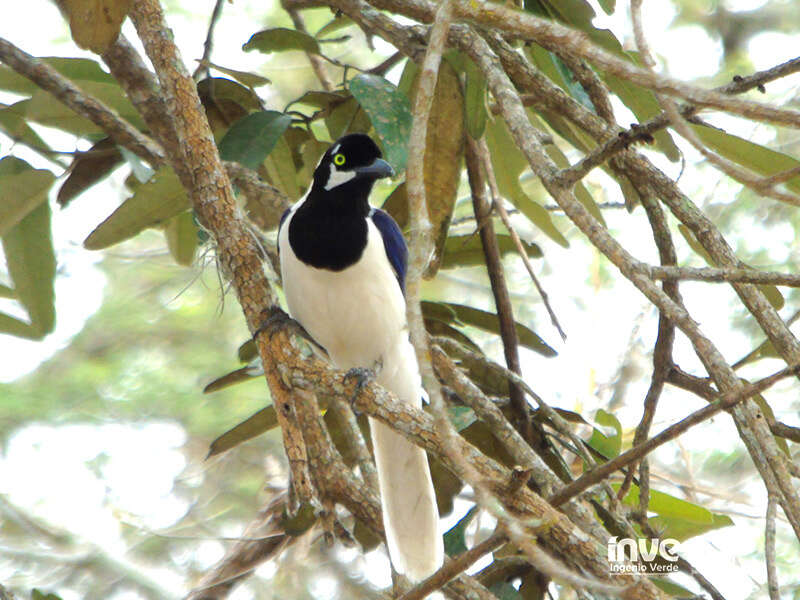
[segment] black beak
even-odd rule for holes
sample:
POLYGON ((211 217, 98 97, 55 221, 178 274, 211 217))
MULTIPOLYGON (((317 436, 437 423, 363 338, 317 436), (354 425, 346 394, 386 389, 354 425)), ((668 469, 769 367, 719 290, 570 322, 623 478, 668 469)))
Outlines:
POLYGON ((378 158, 370 164, 365 166, 356 168, 355 170, 358 178, 364 178, 377 179, 394 176, 395 172, 389 163, 382 159, 378 158))

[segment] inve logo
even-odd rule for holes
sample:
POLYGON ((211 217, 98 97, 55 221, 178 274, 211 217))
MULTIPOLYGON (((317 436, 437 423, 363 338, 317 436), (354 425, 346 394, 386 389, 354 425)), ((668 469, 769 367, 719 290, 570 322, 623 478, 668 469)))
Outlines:
POLYGON ((607 556, 612 572, 661 573, 678 572, 677 562, 679 558, 677 552, 680 544, 677 540, 670 538, 661 539, 655 538, 648 539, 644 538, 635 539, 629 538, 618 539, 615 535, 609 539, 607 549, 607 556))

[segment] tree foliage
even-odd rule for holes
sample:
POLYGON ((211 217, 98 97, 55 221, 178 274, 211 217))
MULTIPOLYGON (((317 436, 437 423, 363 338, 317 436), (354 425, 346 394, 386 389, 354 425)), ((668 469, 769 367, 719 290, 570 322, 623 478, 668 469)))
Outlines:
MULTIPOLYGON (((215 566, 183 572, 190 598, 225 598, 269 559, 311 581, 314 568, 296 557, 303 540, 311 540, 315 561, 336 554, 324 542, 353 546, 362 554, 378 546, 382 532, 367 443, 365 414, 389 424, 429 451, 441 514, 454 514, 444 544, 453 562, 420 587, 397 581, 390 597, 419 598, 439 587, 451 598, 675 597, 723 595, 683 557, 678 576, 658 577, 615 572, 609 562, 611 538, 696 540, 737 523, 710 493, 684 490, 682 467, 652 452, 726 410, 740 435, 736 451, 714 461, 750 459, 767 513, 764 588, 778 598, 775 526, 796 550, 800 532, 796 427, 784 422, 787 409, 775 410, 768 388, 800 369, 800 343, 779 310, 793 311, 800 276, 752 266, 773 249, 768 229, 778 221, 799 225, 800 163, 794 156, 800 113, 768 88, 800 70, 800 57, 754 73, 743 47, 756 31, 783 29, 792 18, 784 4, 770 1, 750 19, 723 6, 701 15, 692 3, 678 2, 678 23, 701 23, 723 41, 723 68, 712 80, 689 84, 659 68, 641 25, 642 1, 632 0, 630 41, 595 25, 597 14, 587 0, 526 0, 520 5, 444 0, 283 0, 280 17, 233 40, 213 37, 225 3, 215 5, 202 58, 190 77, 168 35, 159 1, 58 0, 75 43, 97 57, 35 57, 0 37, 0 90, 13 99, 0 106, 0 131, 15 144, 0 161, 0 223, 7 278, 0 291, 14 309, 0 313, 0 333, 40 341, 55 328, 57 253, 51 230, 52 197, 67 212, 86 200, 93 185, 116 177, 123 182, 118 202, 82 242, 87 250, 151 247, 159 235, 175 266, 193 269, 209 255, 242 307, 248 331, 204 337, 192 330, 209 326, 183 305, 165 340, 157 322, 140 325, 112 343, 90 324, 69 348, 73 370, 56 403, 42 401, 60 367, 50 364, 28 391, 11 390, 31 406, 0 413, 12 425, 60 413, 70 421, 95 400, 76 400, 102 369, 109 386, 126 375, 144 379, 121 352, 97 363, 98 347, 134 345, 175 356, 184 341, 193 348, 218 339, 225 342, 175 368, 161 361, 150 401, 112 411, 112 418, 180 416, 198 446, 187 453, 198 462, 205 453, 219 464, 194 496, 207 506, 201 517, 223 510, 241 524, 263 481, 258 456, 276 453, 277 437, 258 437, 278 429, 290 464, 254 519, 215 566), (354 130, 372 134, 401 178, 375 191, 412 242, 414 285, 424 276, 423 302, 410 293, 411 327, 417 313, 426 334, 415 340, 430 375, 432 406, 428 414, 395 404, 375 383, 358 386, 314 357, 291 328, 261 327, 279 311, 274 232, 281 212, 304 193, 319 158, 331 141, 354 130), (612 397, 592 415, 552 406, 554 400, 537 394, 537 375, 524 365, 558 360, 559 305, 551 305, 537 277, 560 269, 555 258, 589 247, 606 278, 627 279, 658 314, 657 333, 636 378, 625 372, 632 360, 624 358, 612 397), (745 330, 752 350, 735 363, 698 317, 683 280, 730 286, 736 297, 728 322, 745 330), (312 67, 314 78, 270 76, 215 63, 214 47, 225 44, 271 59, 302 56, 312 67), (209 399, 191 420, 163 395, 198 391, 201 378, 208 393, 246 398, 232 411, 209 399), (660 397, 669 393, 708 403, 694 412, 684 409, 670 428, 654 424, 660 397), (686 158, 689 182, 721 176, 731 197, 704 197, 683 187, 674 165, 686 158), (50 141, 53 130, 71 135, 76 147, 67 165, 50 141), (634 377, 640 385, 633 422, 623 412, 625 387, 634 377), (135 26, 149 64, 119 31, 128 16, 135 26), (633 234, 643 235, 655 260, 644 262, 633 234), (50 162, 47 169, 20 158, 20 148, 50 162), (744 241, 737 227, 756 223, 757 239, 744 241), (370 52, 378 38, 392 47, 385 58, 370 52), (743 123, 769 133, 756 139, 741 134, 743 123), (235 483, 225 482, 223 466, 237 462, 235 483), (466 571, 485 554, 491 562, 480 571, 466 571)), ((125 265, 106 257, 104 264, 116 290, 137 301, 107 301, 101 311, 107 319, 151 312, 171 266, 125 265)), ((166 590, 122 561, 92 546, 87 553, 119 578, 112 588, 132 586, 142 595, 156 598, 166 590)), ((194 540, 168 543, 140 531, 130 535, 130 563, 196 547, 194 540)), ((340 569, 334 574, 341 597, 377 597, 377 591, 340 569)), ((46 531, 40 535, 53 553, 71 546, 70 534, 46 531)), ((611 0, 598 1, 607 16, 624 9, 611 0)), ((272 588, 308 595, 273 576, 272 588)), ((105 584, 92 584, 86 597, 103 597, 105 584)), ((18 542, 20 531, 4 526, 1 534, 18 542)), ((253 585, 255 597, 273 597, 253 585)))

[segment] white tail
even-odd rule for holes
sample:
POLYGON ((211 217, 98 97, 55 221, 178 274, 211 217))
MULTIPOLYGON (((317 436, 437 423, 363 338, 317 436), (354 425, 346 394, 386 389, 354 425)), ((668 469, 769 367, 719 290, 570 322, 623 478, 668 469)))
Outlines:
MULTIPOLYGON (((437 505, 426 452, 386 426, 370 418, 371 435, 376 461, 384 525, 389 553, 394 569, 415 581, 420 581, 435 572, 443 563, 443 542, 439 524, 437 505)), ((384 365, 377 377, 378 382, 397 395, 398 399, 420 408, 422 389, 413 347, 406 340, 384 365)))

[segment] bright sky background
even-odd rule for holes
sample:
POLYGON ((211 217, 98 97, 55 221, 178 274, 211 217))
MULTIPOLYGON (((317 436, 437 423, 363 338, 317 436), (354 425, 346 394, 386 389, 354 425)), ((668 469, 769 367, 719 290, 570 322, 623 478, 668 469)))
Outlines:
MULTIPOLYGON (((116 511, 128 512, 152 529, 167 528, 187 509, 171 491, 174 478, 198 466, 187 465, 181 450, 186 434, 178 424, 111 424, 100 426, 76 423, 67 425, 31 424, 14 433, 0 455, 0 494, 124 559, 125 550, 116 511), (99 475, 88 463, 101 452, 109 458, 99 475)), ((613 286, 592 289, 588 272, 598 259, 594 250, 578 242, 565 250, 536 236, 545 249, 545 261, 536 262, 542 282, 569 337, 563 345, 537 303, 536 329, 560 352, 556 360, 524 352, 525 374, 544 398, 556 405, 591 415, 607 401, 598 395, 598 385, 612 383, 627 348, 633 321, 642 318, 642 347, 651 349, 655 334, 655 311, 629 283, 619 279, 613 286)), ((0 381, 13 381, 67 345, 102 301, 105 278, 96 265, 102 255, 83 250, 81 243, 90 230, 114 208, 121 194, 118 176, 87 191, 89 197, 64 211, 54 209, 54 233, 60 268, 56 286, 57 330, 43 342, 30 342, 0 335, 0 381)), ((763 519, 736 518, 737 527, 724 529, 684 544, 682 551, 728 598, 737 598, 765 578, 761 556, 750 554, 756 544, 763 549, 763 519)), ((667 29, 676 12, 669 2, 648 0, 644 12, 646 32, 654 51, 667 59, 665 69, 674 76, 687 79, 711 76, 718 70, 722 47, 698 26, 667 29)), ((34 55, 78 55, 60 15, 50 2, 38 2, 2 12, 0 34, 34 55)), ((689 309, 729 360, 750 351, 752 340, 730 327, 729 307, 733 295, 727 286, 684 284, 681 289, 689 309)), ((228 42, 215 46, 214 62, 244 70, 254 69, 263 63, 263 57, 237 49, 258 27, 259 2, 239 0, 226 6, 215 36, 228 42)), ((605 213, 610 227, 621 243, 639 257, 658 262, 641 209, 631 216, 622 211, 605 213), (634 218, 642 227, 630 226, 634 218)), ((796 55, 800 37, 769 33, 752 38, 748 49, 756 68, 766 68, 796 55)), ((730 418, 720 417, 682 437, 682 444, 698 452, 741 445, 730 418)), ((734 195, 739 186, 719 179, 713 171, 689 169, 680 182, 699 205, 713 195, 716 203, 734 195)), ((206 23, 174 15, 169 19, 187 61, 201 56, 206 23)), ((702 405, 701 401, 667 390, 652 430, 656 431, 702 405)), ((794 233, 788 224, 768 231, 774 246, 769 261, 784 263, 793 251, 794 233)), ((620 2, 616 15, 599 17, 596 24, 612 29, 622 41, 631 39, 626 2, 620 2)), ((178 574, 162 569, 143 573, 179 598, 189 585, 178 574)), ((388 563, 380 551, 368 554, 363 568, 378 585, 388 584, 388 563)), ((763 485, 754 478, 739 489, 751 495, 751 503, 740 511, 763 516, 763 485)), ((770 142, 769 131, 725 117, 725 127, 758 142, 770 142)), ((679 336, 676 354, 682 366, 701 370, 685 337, 679 336)), ((211 540, 200 545, 198 558, 208 566, 221 557, 223 546, 211 540)), ((797 90, 797 76, 770 85, 770 93, 779 99, 797 90)), ((54 148, 72 149, 75 140, 62 133, 47 131, 54 148)), ((307 68, 303 60, 269 62, 265 74, 282 69, 307 68)), ((636 404, 619 415, 626 428, 635 427, 642 409, 636 404)), ((764 361, 742 374, 757 377, 778 368, 778 362, 764 361)), ((527 288, 527 275, 518 269, 509 273, 511 289, 527 288)), ((13 151, 39 168, 49 166, 45 160, 21 147, 13 151)), ((726 4, 736 11, 757 8, 761 1, 729 0, 726 4)), ((677 449, 671 444, 656 454, 664 464, 674 463, 677 449)), ((669 175, 677 177, 681 167, 653 155, 669 175)), ((213 0, 191 3, 195 13, 210 13, 213 0)), ((329 597, 334 590, 324 580, 318 582, 319 598, 329 597)), ((728 237, 734 243, 754 225, 745 223, 728 237)), ((0 134, 0 156, 9 152, 10 141, 0 134)), ((0 560, 0 582, 14 576, 0 560)), ((631 397, 643 397, 646 381, 630 391, 631 397)), ((695 151, 681 144, 690 164, 698 158, 695 151)), ((786 423, 799 424, 796 414, 778 414, 786 423)), ((690 255, 682 240, 676 238, 682 260, 690 255)), ((258 572, 270 578, 276 566, 269 563, 258 572)), ((0 300, 0 310, 13 313, 12 302, 0 300)), ((603 175, 595 174, 591 180, 603 186, 603 175)), ((777 388, 788 394, 792 384, 784 383, 777 388)), ((77 600, 77 596, 64 591, 63 600, 77 600)), ((128 22, 125 29, 130 39, 136 38, 128 22)), ((120 594, 114 598, 130 600, 138 596, 120 594)), ((269 100, 268 87, 259 91, 269 100)), ((342 551, 353 560, 353 551, 342 551)))

